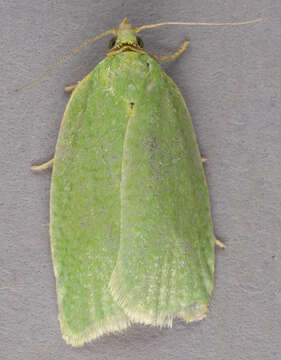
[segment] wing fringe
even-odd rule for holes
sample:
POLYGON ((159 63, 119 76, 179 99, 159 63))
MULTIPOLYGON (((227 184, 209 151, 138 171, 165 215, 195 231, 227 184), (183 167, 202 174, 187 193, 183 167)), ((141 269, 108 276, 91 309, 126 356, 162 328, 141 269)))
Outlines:
POLYGON ((71 331, 60 315, 59 316, 59 320, 60 322, 62 335, 67 344, 69 344, 75 347, 79 347, 106 334, 114 333, 119 332, 128 328, 131 324, 130 320, 123 315, 117 316, 96 323, 92 326, 89 327, 81 333, 77 334, 72 333, 71 331))

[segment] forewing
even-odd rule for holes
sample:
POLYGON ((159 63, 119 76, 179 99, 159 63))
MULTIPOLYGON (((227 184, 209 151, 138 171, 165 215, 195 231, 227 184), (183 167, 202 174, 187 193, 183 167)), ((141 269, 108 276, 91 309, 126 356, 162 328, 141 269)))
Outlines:
POLYGON ((66 341, 73 345, 80 345, 106 333, 127 327, 128 321, 123 311, 113 300, 108 288, 108 284, 116 259, 119 246, 120 230, 120 184, 123 144, 127 122, 126 113, 122 117, 122 105, 111 88, 110 58, 107 58, 94 69, 78 86, 71 97, 64 116, 57 144, 52 178, 51 195, 50 233, 59 307, 59 318, 63 335, 66 341))
POLYGON ((114 297, 133 321, 157 325, 171 325, 173 317, 180 316, 189 321, 198 320, 206 315, 208 299, 213 287, 214 245, 213 231, 207 187, 191 119, 183 99, 177 87, 154 60, 147 58, 147 73, 142 88, 133 100, 134 105, 128 124, 123 149, 121 192, 121 232, 119 256, 110 284, 114 297))

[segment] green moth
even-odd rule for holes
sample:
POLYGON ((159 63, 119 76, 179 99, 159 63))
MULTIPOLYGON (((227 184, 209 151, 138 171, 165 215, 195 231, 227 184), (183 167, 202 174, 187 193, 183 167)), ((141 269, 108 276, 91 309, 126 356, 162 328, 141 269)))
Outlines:
POLYGON ((111 40, 109 54, 78 85, 68 88, 74 90, 65 111, 60 130, 54 159, 32 170, 41 170, 53 165, 50 206, 50 232, 52 256, 56 281, 60 324, 63 337, 70 345, 79 346, 104 334, 125 329, 133 322, 161 326, 171 326, 174 318, 183 318, 187 322, 199 320, 205 317, 214 281, 214 248, 216 241, 213 230, 207 186, 201 159, 190 115, 180 91, 171 78, 166 75, 156 60, 173 59, 187 48, 187 42, 171 56, 151 56, 144 51, 142 41, 136 34, 141 29, 155 26, 144 26, 133 30, 125 18, 116 30, 110 30, 93 39, 112 33, 116 36, 111 40))

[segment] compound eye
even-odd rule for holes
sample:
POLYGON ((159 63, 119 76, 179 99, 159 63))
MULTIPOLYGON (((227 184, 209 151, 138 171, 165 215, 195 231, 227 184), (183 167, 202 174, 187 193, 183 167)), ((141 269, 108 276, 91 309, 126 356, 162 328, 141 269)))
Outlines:
POLYGON ((145 47, 144 46, 143 40, 139 37, 137 35, 137 42, 139 47, 141 48, 145 47))
POLYGON ((110 39, 109 44, 109 49, 111 49, 115 46, 117 38, 118 37, 114 37, 110 39))

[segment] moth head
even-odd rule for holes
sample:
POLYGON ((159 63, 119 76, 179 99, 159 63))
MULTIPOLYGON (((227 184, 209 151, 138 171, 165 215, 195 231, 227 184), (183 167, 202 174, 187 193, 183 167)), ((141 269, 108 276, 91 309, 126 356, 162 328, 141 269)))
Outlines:
POLYGON ((120 49, 125 46, 130 46, 133 48, 137 48, 142 49, 143 47, 143 42, 141 38, 137 36, 135 31, 129 23, 126 17, 121 23, 118 28, 116 32, 116 36, 111 39, 109 43, 109 48, 112 49, 120 49))

